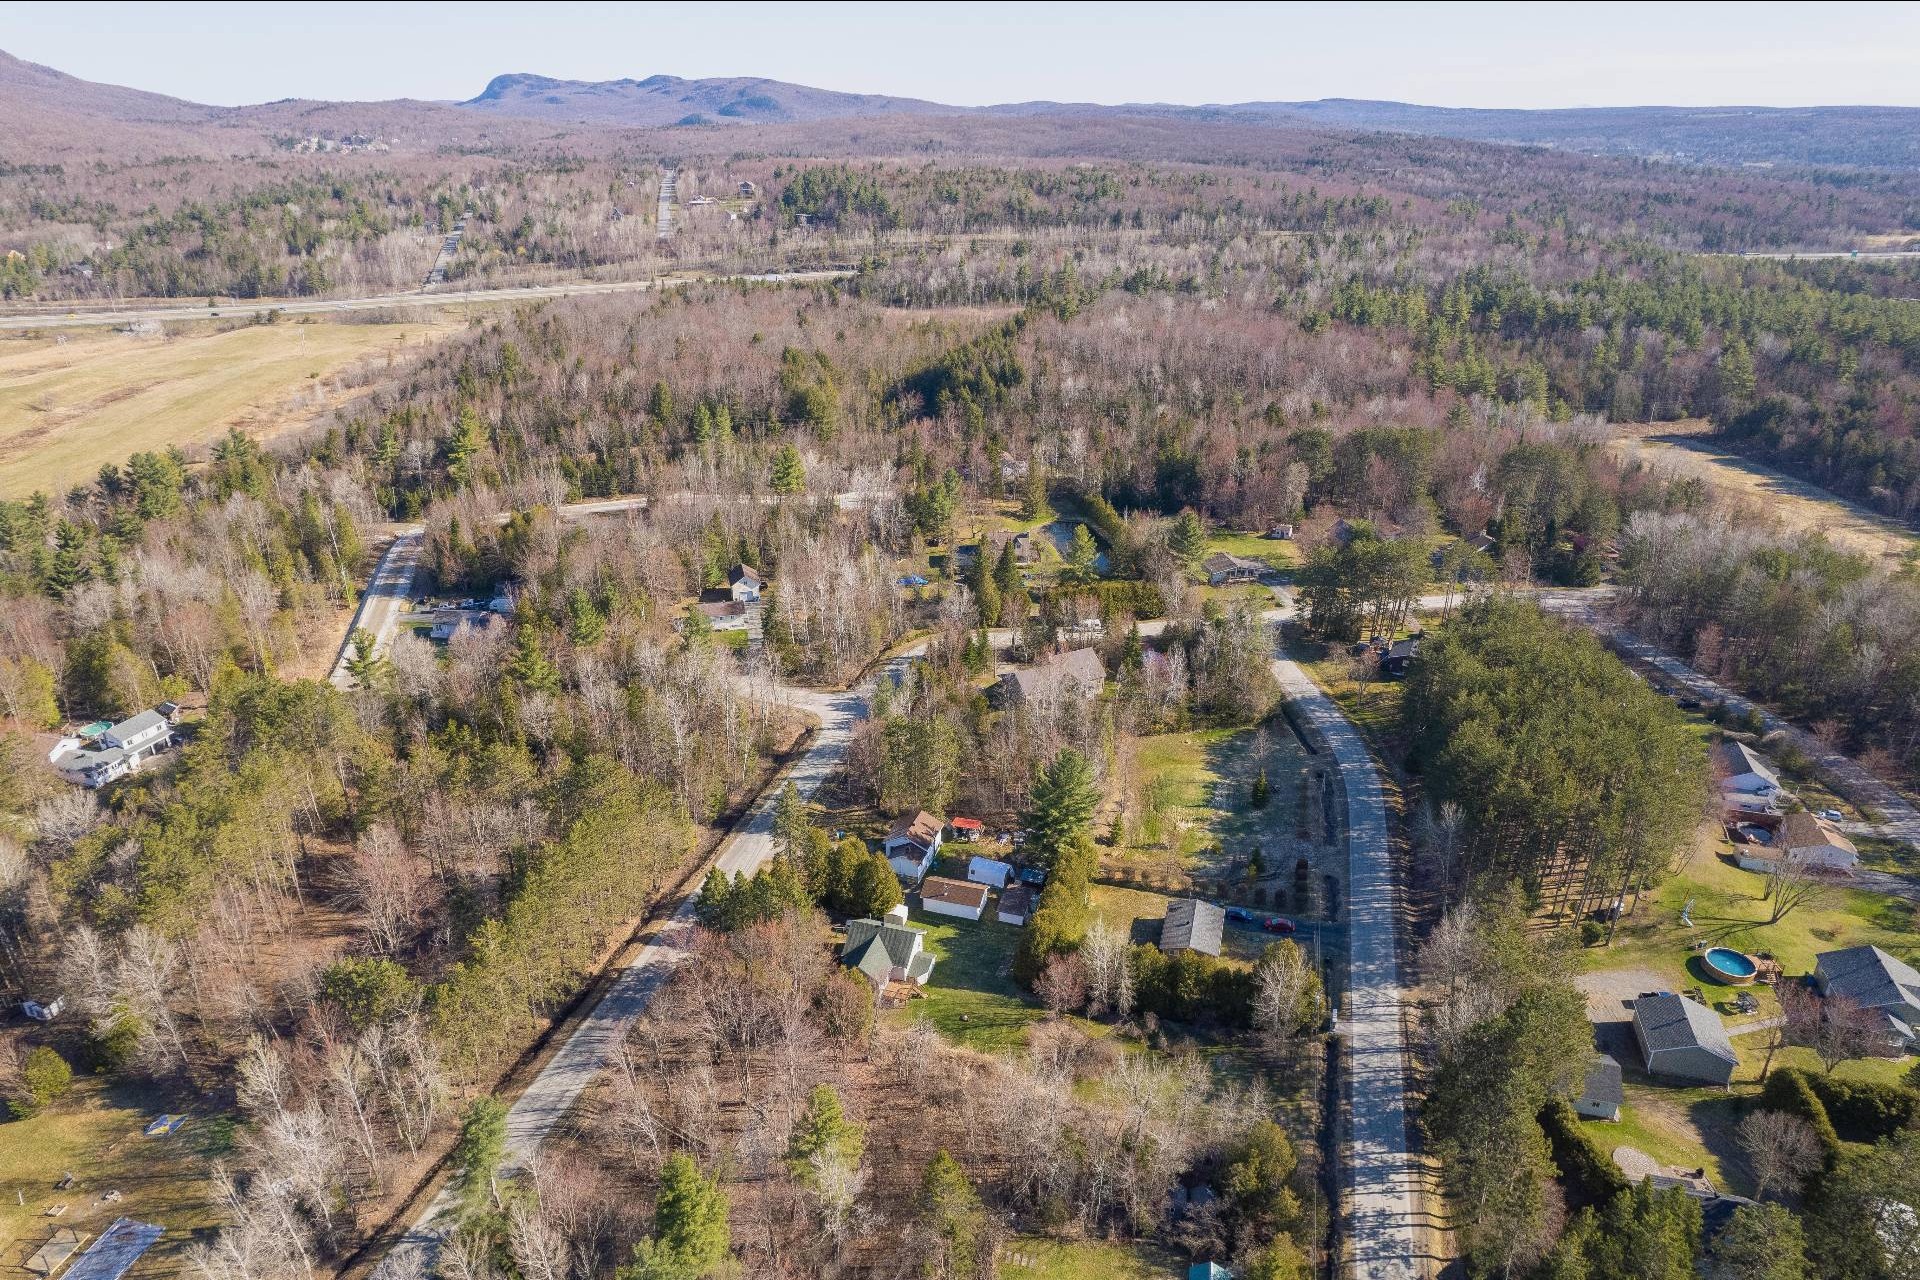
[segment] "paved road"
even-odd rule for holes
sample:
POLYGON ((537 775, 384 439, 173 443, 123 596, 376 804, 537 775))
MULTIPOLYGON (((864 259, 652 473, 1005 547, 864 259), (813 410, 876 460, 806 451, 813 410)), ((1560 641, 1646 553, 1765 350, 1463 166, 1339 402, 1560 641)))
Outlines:
POLYGON ((493 289, 477 288, 447 291, 386 294, 347 299, 275 299, 226 303, 212 308, 202 305, 139 306, 92 311, 53 312, 49 311, 0 316, 0 330, 35 330, 216 319, 255 319, 277 312, 284 316, 342 313, 474 303, 505 303, 593 295, 651 291, 707 281, 798 282, 844 278, 855 274, 848 269, 769 273, 713 273, 656 280, 584 281, 493 289))
POLYGON ((329 678, 334 686, 343 690, 353 688, 355 681, 347 669, 353 655, 352 636, 363 628, 375 636, 374 656, 381 656, 389 650, 401 618, 408 610, 424 537, 418 526, 403 526, 380 560, 358 605, 347 635, 342 642, 329 678))
POLYGON ((1347 1048, 1348 1074, 1346 1149, 1342 1169, 1350 1275, 1366 1280, 1412 1280, 1422 1274, 1420 1235, 1420 1176, 1407 1136, 1407 1102, 1410 1091, 1405 1033, 1407 1001, 1399 960, 1400 888, 1388 840, 1386 812, 1380 779, 1367 747, 1352 724, 1295 662, 1276 658, 1271 669, 1297 715, 1324 739, 1341 770, 1348 812, 1349 871, 1347 892, 1348 988, 1340 1025, 1347 1048))
POLYGON ((1885 260, 1902 259, 1920 261, 1920 253, 1910 250, 1884 251, 1840 251, 1748 252, 1704 255, 1766 260, 1806 260, 1829 259, 1885 260))

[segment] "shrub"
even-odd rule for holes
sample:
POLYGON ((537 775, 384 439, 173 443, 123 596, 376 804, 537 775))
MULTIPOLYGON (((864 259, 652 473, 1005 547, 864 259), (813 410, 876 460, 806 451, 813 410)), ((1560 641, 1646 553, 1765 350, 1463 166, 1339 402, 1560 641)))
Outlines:
POLYGON ((1806 1120, 1813 1128, 1823 1147, 1825 1171, 1829 1173, 1837 1166, 1843 1152, 1840 1139, 1824 1105, 1815 1091, 1807 1074, 1795 1068, 1779 1068, 1770 1075, 1761 1093, 1758 1105, 1765 1109, 1779 1110, 1806 1120))
POLYGON ((22 1072, 22 1090, 8 1101, 15 1118, 26 1119, 38 1114, 45 1106, 67 1093, 72 1086, 72 1071, 64 1059, 50 1046, 38 1046, 28 1054, 22 1072))
POLYGON ((1864 1143, 1877 1142, 1913 1125, 1920 1116, 1920 1093, 1904 1085, 1842 1080, 1822 1075, 1806 1075, 1807 1083, 1824 1108, 1837 1135, 1846 1141, 1864 1143))
POLYGON ((1570 1194, 1570 1208, 1604 1204, 1628 1189, 1628 1181, 1608 1154, 1602 1151, 1588 1133, 1570 1103, 1565 1098, 1553 1098, 1540 1113, 1540 1124, 1550 1143, 1553 1160, 1570 1194))

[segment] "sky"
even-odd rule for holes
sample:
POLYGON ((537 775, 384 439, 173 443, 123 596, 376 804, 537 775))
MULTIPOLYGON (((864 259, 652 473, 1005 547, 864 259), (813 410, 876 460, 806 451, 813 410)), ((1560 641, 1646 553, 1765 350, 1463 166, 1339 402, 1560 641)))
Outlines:
POLYGON ((495 74, 524 71, 579 81, 650 76, 760 76, 852 92, 887 93, 968 106, 1028 100, 1201 103, 1351 97, 1475 107, 1870 104, 1920 106, 1920 4, 985 4, 407 4, 57 4, 0 0, 0 50, 83 77, 228 106, 295 96, 347 100, 474 97, 495 74))

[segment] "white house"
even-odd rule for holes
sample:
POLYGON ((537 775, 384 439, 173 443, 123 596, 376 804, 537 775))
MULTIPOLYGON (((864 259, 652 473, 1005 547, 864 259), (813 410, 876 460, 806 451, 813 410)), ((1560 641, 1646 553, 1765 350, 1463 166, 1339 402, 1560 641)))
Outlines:
POLYGON ((916 884, 926 875, 942 843, 943 822, 922 809, 898 818, 883 841, 883 853, 903 882, 909 885, 916 884))
POLYGON ((731 631, 743 631, 748 629, 748 618, 747 605, 737 600, 699 602, 695 608, 706 620, 711 629, 716 632, 731 631))
POLYGON ((1770 797, 1782 790, 1778 775, 1763 757, 1741 742, 1725 740, 1715 746, 1712 756, 1716 770, 1721 776, 1720 785, 1723 792, 1736 796, 1770 797))
POLYGON ((935 957, 923 949, 924 932, 907 926, 907 909, 902 905, 891 909, 884 920, 867 918, 848 921, 846 939, 841 951, 841 961, 862 974, 882 993, 890 982, 901 981, 923 986, 934 967, 935 957))
POLYGON ((974 921, 981 919, 989 896, 988 888, 984 885, 930 875, 921 883, 920 894, 922 909, 927 913, 951 916, 974 921))
POLYGON ((744 603, 759 603, 766 584, 763 576, 750 566, 736 565, 729 575, 729 593, 734 601, 744 603))
POLYGON ((1859 864, 1858 850, 1851 840, 1830 822, 1803 811, 1786 816, 1772 845, 1788 859, 1829 870, 1850 872, 1859 864))
POLYGON ((976 884, 1000 889, 1005 887, 1013 874, 1013 867, 1005 862, 977 855, 970 859, 967 879, 976 884))
POLYGON ((50 762, 68 780, 89 788, 97 788, 137 770, 144 761, 167 749, 175 739, 169 717, 151 708, 110 727, 83 746, 73 739, 64 739, 50 757, 50 762))

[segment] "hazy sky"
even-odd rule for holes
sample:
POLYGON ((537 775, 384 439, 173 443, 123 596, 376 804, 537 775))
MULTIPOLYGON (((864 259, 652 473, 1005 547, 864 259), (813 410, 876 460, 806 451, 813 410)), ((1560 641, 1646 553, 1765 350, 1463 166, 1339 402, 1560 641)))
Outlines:
POLYGON ((1463 106, 1524 107, 1645 104, 1920 104, 1920 4, 1461 4, 1457 5, 907 4, 253 4, 31 4, 0 1, 0 50, 80 76, 225 105, 296 96, 341 99, 471 97, 496 73, 524 71, 574 79, 756 75, 849 91, 887 93, 969 105, 1036 99, 1190 103, 1356 97, 1463 106))

